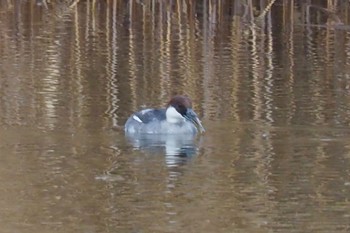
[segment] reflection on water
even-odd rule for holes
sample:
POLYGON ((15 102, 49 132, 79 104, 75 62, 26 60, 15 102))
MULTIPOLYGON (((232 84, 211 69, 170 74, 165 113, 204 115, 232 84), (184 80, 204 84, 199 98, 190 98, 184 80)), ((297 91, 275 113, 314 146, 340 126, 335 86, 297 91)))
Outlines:
POLYGON ((142 135, 125 135, 134 148, 152 154, 152 153, 159 154, 165 154, 166 158, 166 162, 167 166, 171 167, 176 166, 183 163, 188 159, 196 155, 198 149, 195 143, 196 138, 192 135, 159 135, 146 134, 142 135))
POLYGON ((95 1, 24 1, 0 0, 0 224, 4 232, 277 232, 345 232, 349 231, 350 153, 349 135, 350 111, 349 73, 350 69, 349 1, 183 1, 123 1, 117 0, 95 1), (111 128, 123 125, 129 114, 145 106, 162 107, 173 94, 187 94, 192 98, 195 111, 200 115, 207 132, 199 138, 169 136, 130 138, 111 128))

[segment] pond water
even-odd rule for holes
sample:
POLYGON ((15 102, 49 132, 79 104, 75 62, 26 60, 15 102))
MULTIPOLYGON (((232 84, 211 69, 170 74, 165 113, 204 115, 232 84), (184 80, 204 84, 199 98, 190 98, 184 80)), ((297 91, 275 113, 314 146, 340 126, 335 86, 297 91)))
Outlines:
POLYGON ((95 1, 76 1, 71 4, 42 1, 10 1, 0 0, 0 223, 2 232, 270 232, 348 232, 350 228, 350 27, 350 7, 348 1, 312 1, 314 5, 307 5, 302 1, 264 1, 200 1, 121 1, 117 0, 95 1), (202 120, 206 133, 193 138, 175 136, 137 139, 126 137, 119 128, 131 113, 148 106, 162 107, 174 94, 186 94, 192 98, 194 108, 202 120))

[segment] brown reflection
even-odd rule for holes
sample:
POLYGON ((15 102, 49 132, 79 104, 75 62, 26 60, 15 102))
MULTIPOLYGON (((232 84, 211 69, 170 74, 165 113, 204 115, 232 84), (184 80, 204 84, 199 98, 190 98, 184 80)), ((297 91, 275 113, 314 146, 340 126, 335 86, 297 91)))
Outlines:
POLYGON ((350 65, 349 6, 348 1, 225 1, 190 1, 186 0, 168 1, 143 0, 137 1, 108 0, 104 1, 22 1, 0 0, 0 151, 1 206, 5 206, 1 223, 11 232, 20 231, 29 226, 34 233, 44 225, 47 231, 72 229, 77 231, 98 232, 114 231, 185 232, 325 231, 330 232, 349 229, 347 197, 349 192, 349 115, 350 111, 349 78, 350 65), (124 135, 108 131, 112 126, 121 125, 130 113, 145 106, 162 106, 174 93, 190 95, 207 129, 198 149, 192 145, 179 146, 173 142, 165 142, 165 150, 155 150, 158 144, 137 151, 124 139, 124 135), (186 153, 194 153, 193 159, 181 158, 186 153))
MULTIPOLYGON (((295 75, 294 69, 295 69, 294 35, 294 20, 293 20, 295 16, 294 11, 294 1, 290 1, 289 4, 285 4, 283 7, 283 24, 286 25, 285 31, 286 33, 285 37, 286 41, 286 53, 287 53, 285 62, 286 66, 285 70, 286 76, 285 81, 286 85, 284 86, 286 94, 286 100, 281 104, 285 105, 285 110, 286 112, 284 120, 286 122, 291 123, 294 114, 295 108, 295 98, 293 90, 294 86, 295 79, 294 75, 295 75)), ((278 107, 282 107, 280 104, 278 107)))
MULTIPOLYGON (((128 13, 129 11, 129 20, 128 24, 129 34, 129 50, 128 55, 129 61, 129 67, 130 65, 129 72, 130 81, 131 97, 132 101, 136 101, 137 85, 137 68, 136 51, 135 41, 136 39, 134 35, 134 27, 133 21, 134 21, 133 17, 134 17, 133 11, 134 1, 130 1, 129 6, 128 13)), ((134 103, 132 106, 136 107, 134 103)))
POLYGON ((118 119, 117 112, 119 107, 118 86, 118 53, 117 37, 118 33, 117 8, 117 1, 114 0, 111 5, 112 5, 112 10, 108 8, 105 20, 106 20, 106 26, 105 30, 106 32, 106 43, 108 48, 111 48, 110 52, 107 53, 107 62, 105 67, 108 81, 107 88, 108 96, 107 94, 108 108, 106 112, 112 120, 112 125, 117 127, 118 123, 118 119), (110 20, 111 15, 112 15, 112 19, 110 23, 110 20), (110 11, 113 13, 110 15, 110 11), (112 35, 110 38, 110 34, 112 35))
MULTIPOLYGON (((84 91, 83 80, 84 80, 82 68, 82 48, 81 46, 82 40, 80 32, 80 24, 78 8, 76 6, 74 9, 74 34, 75 38, 74 43, 74 48, 72 56, 74 56, 74 62, 73 64, 75 68, 74 70, 75 80, 74 84, 76 85, 76 89, 78 93, 84 93, 84 91)), ((79 122, 82 119, 81 116, 84 104, 84 97, 85 96, 81 95, 76 96, 78 97, 76 104, 77 112, 78 115, 76 124, 81 126, 82 122, 79 122)))

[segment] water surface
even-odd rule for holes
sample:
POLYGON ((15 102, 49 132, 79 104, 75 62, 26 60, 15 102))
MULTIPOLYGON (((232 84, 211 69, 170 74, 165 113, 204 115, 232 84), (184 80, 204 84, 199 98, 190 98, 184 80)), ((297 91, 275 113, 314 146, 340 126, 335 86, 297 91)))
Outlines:
POLYGON ((350 153, 349 30, 349 3, 314 1, 314 5, 306 5, 301 1, 276 1, 270 9, 266 1, 245 5, 237 1, 200 2, 192 1, 111 1, 82 1, 72 5, 34 1, 0 1, 0 224, 4 232, 347 232, 350 227, 350 208, 348 204, 350 189, 350 153), (128 138, 118 129, 132 112, 148 106, 163 107, 173 94, 186 94, 192 98, 195 110, 203 121, 207 133, 194 138, 178 137, 140 138, 128 138))

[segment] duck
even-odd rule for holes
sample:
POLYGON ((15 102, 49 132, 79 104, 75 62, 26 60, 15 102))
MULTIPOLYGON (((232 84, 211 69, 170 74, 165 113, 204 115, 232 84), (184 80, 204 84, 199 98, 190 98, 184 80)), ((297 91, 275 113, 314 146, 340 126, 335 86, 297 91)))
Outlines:
POLYGON ((183 134, 190 135, 194 135, 199 132, 204 134, 205 130, 198 116, 192 108, 192 102, 190 98, 186 96, 182 95, 176 95, 170 99, 165 108, 149 108, 133 113, 127 120, 124 127, 124 131, 129 135, 155 134, 168 135, 173 135, 174 134, 179 135, 183 134))

